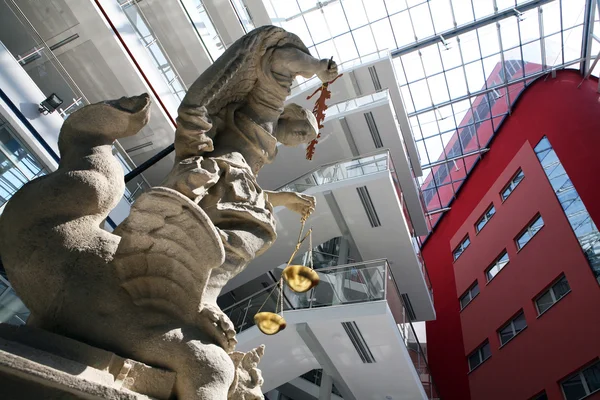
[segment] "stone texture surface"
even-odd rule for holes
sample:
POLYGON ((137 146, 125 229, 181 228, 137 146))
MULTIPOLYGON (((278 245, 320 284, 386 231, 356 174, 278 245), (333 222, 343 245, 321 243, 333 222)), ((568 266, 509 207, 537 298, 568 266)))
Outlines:
POLYGON ((113 353, 58 335, 38 329, 24 326, 18 327, 0 323, 0 385, 3 399, 21 399, 25 398, 56 399, 70 398, 77 399, 148 399, 167 400, 171 397, 175 382, 175 373, 152 367, 136 361, 120 357, 113 353))
MULTIPOLYGON (((123 171, 111 152, 113 140, 135 134, 148 121, 149 97, 145 95, 90 105, 75 112, 65 122, 58 137, 61 159, 58 170, 25 185, 8 203, 0 218, 0 253, 12 285, 32 313, 27 325, 74 338, 121 355, 118 374, 105 354, 80 352, 88 357, 70 361, 82 366, 93 364, 108 370, 125 388, 133 377, 132 390, 140 390, 134 382, 144 383, 149 372, 133 360, 177 373, 174 390, 179 399, 260 399, 260 373, 256 366, 264 349, 260 348, 243 355, 232 353, 236 344, 234 326, 215 302, 225 284, 271 246, 276 237, 273 207, 282 205, 306 217, 315 207, 314 198, 301 194, 262 191, 255 179, 261 168, 276 156, 278 141, 288 146, 310 142, 317 134, 313 114, 295 105, 283 106, 295 76, 317 76, 325 82, 337 76, 337 66, 329 60, 315 60, 298 37, 278 27, 268 26, 256 29, 237 41, 191 86, 178 111, 175 145, 176 164, 162 186, 152 189, 137 199, 128 218, 111 234, 100 228, 102 222, 123 195, 123 171)), ((8 356, 8 369, 38 371, 24 364, 27 359, 8 356)), ((58 369, 56 378, 46 369, 41 380, 70 380, 58 369)), ((67 350, 54 357, 73 358, 67 350)))

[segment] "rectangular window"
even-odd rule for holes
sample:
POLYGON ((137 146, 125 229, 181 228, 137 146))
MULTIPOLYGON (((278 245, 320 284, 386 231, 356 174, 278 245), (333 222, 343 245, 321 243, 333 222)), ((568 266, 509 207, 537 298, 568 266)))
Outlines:
POLYGON ((485 212, 475 225, 476 232, 479 232, 487 223, 495 213, 495 208, 493 204, 485 211, 485 212))
POLYGON ((538 158, 551 185, 576 236, 592 270, 599 284, 600 282, 600 231, 595 224, 582 201, 562 164, 547 138, 543 137, 535 147, 535 151, 538 158))
POLYGON ((527 327, 527 326, 523 310, 516 316, 498 331, 499 336, 501 345, 505 345, 509 341, 524 329, 527 327))
POLYGON ((563 297, 570 292, 570 287, 567 281, 565 276, 563 275, 560 279, 553 284, 550 288, 545 291, 535 299, 536 308, 539 316, 543 313, 563 297))
POLYGON ((505 201, 515 189, 519 183, 523 180, 524 176, 524 174, 520 168, 508 184, 504 187, 500 194, 503 202, 504 201, 505 201))
POLYGON ((529 399, 532 400, 548 400, 548 399, 547 395, 545 391, 544 391, 529 399))
POLYGON ((506 250, 486 269, 486 275, 488 282, 492 280, 506 265, 510 261, 506 250))
POLYGON ((543 219, 540 214, 519 234, 515 240, 517 247, 519 250, 525 246, 533 237, 544 225, 543 219))
POLYGON ((588 396, 600 390, 600 361, 597 361, 592 365, 583 369, 560 383, 566 400, 578 400, 588 396))
POLYGON ((479 293, 479 289, 477 281, 475 281, 475 282, 460 298, 460 302, 461 310, 465 308, 479 293))
POLYGON ((467 235, 455 249, 453 253, 454 260, 457 260, 470 244, 470 241, 468 235, 467 235))
POLYGON ((472 353, 468 357, 469 368, 471 372, 472 371, 491 356, 491 352, 489 342, 487 341, 483 344, 472 353))

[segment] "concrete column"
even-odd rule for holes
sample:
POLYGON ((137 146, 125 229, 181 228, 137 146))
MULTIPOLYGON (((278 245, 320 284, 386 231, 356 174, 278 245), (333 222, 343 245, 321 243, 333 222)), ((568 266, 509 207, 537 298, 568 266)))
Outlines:
POLYGON ((319 400, 331 400, 331 396, 333 381, 331 376, 324 371, 323 371, 322 375, 320 388, 319 391, 319 400))

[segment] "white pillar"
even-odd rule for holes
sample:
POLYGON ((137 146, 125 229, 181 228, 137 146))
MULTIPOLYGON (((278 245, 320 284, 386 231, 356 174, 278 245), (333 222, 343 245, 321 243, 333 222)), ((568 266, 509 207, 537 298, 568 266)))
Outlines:
POLYGON ((221 38, 225 47, 229 47, 231 44, 244 35, 244 30, 238 18, 233 6, 229 0, 203 0, 202 3, 221 38))
POLYGON ((331 396, 333 381, 331 376, 324 371, 323 371, 321 379, 321 383, 319 391, 319 400, 331 400, 331 396))
POLYGON ((255 27, 259 27, 265 25, 271 25, 272 23, 266 8, 265 7, 262 0, 243 0, 247 8, 255 27))

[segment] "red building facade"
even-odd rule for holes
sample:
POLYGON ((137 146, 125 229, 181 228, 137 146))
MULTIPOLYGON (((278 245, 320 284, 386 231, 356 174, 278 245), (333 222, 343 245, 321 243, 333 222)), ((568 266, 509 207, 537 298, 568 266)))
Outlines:
MULTIPOLYGON (((525 90, 489 145, 490 150, 475 166, 462 186, 457 196, 424 245, 422 253, 428 267, 435 296, 437 320, 427 323, 429 363, 442 399, 478 400, 532 399, 544 392, 549 400, 565 399, 561 383, 579 371, 595 363, 600 356, 600 287, 557 195, 534 149, 546 136, 593 221, 600 224, 600 187, 598 150, 600 146, 600 97, 597 80, 586 81, 577 89, 582 77, 575 71, 561 71, 553 78, 539 79, 525 90), (557 282, 569 290, 556 289, 555 303, 541 313, 535 301, 557 282), (468 236, 469 243, 455 260, 453 253, 468 236), (523 245, 518 245, 522 232, 529 241, 523 245), (507 186, 513 189, 505 196, 507 186), (476 359, 482 362, 474 368, 476 359)), ((595 390, 594 371, 587 369, 588 380, 587 392, 595 390)), ((600 398, 600 391, 586 398, 600 398)))

